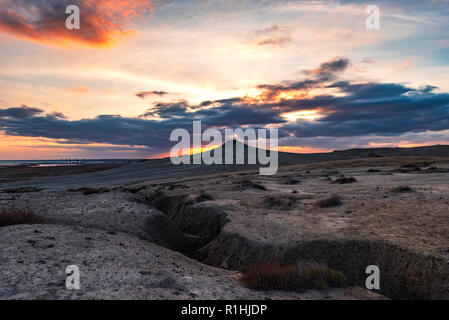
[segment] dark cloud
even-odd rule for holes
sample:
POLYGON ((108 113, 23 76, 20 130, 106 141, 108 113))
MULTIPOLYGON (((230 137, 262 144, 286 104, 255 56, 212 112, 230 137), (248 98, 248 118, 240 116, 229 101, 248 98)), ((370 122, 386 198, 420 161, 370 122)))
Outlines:
POLYGON ((31 107, 25 106, 27 105, 23 105, 20 107, 15 107, 4 109, 0 109, 0 118, 8 117, 17 118, 26 118, 35 116, 39 114, 43 113, 43 110, 38 108, 31 107))
POLYGON ((148 110, 140 116, 141 118, 150 117, 170 118, 173 117, 181 117, 185 116, 188 111, 189 106, 187 101, 181 101, 174 103, 164 103, 160 102, 154 105, 154 107, 148 110))
POLYGON ((418 90, 421 94, 430 93, 434 91, 436 89, 437 89, 439 88, 435 86, 425 85, 427 86, 420 87, 418 90))
MULTIPOLYGON (((264 94, 264 98, 268 100, 275 98, 279 93, 298 90, 305 90, 324 86, 337 78, 337 74, 345 71, 350 64, 349 60, 345 58, 335 58, 327 62, 321 64, 319 68, 311 70, 304 70, 303 73, 307 75, 307 79, 303 79, 298 81, 286 81, 280 84, 260 84, 257 88, 265 90, 264 94)), ((346 82, 341 82, 340 85, 349 84, 346 82)))
POLYGON ((303 73, 307 75, 311 75, 314 76, 323 82, 332 80, 336 78, 336 74, 343 72, 347 69, 350 64, 349 59, 341 57, 337 57, 327 62, 321 64, 319 68, 310 70, 304 70, 303 73))
POLYGON ((210 100, 204 101, 200 103, 199 107, 203 107, 208 106, 215 104, 231 104, 243 101, 243 99, 238 97, 236 98, 232 98, 216 100, 210 100))
POLYGON ((268 45, 275 46, 284 45, 289 43, 293 40, 292 36, 292 32, 291 28, 284 26, 274 25, 266 29, 258 30, 254 31, 253 36, 253 41, 259 46, 264 46, 268 45))
MULTIPOLYGON (((289 110, 302 109, 312 109, 319 108, 325 116, 313 122, 303 121, 298 121, 294 124, 288 124, 282 128, 298 137, 316 137, 320 136, 337 137, 371 135, 398 135, 410 132, 439 131, 449 129, 449 94, 444 93, 438 94, 411 89, 399 84, 390 84, 368 83, 367 84, 347 85, 342 87, 345 92, 350 93, 346 96, 340 97, 329 96, 297 101, 290 101, 289 110)), ((341 87, 341 83, 335 86, 341 87)))
POLYGON ((261 85, 257 88, 265 90, 262 96, 265 102, 252 106, 259 109, 278 110, 285 112, 291 112, 305 110, 318 110, 322 117, 313 121, 299 120, 295 123, 289 123, 282 126, 283 135, 307 138, 324 137, 348 137, 372 135, 399 135, 411 132, 440 131, 449 129, 449 94, 445 93, 438 94, 434 92, 437 88, 429 85, 416 89, 397 83, 360 83, 348 81, 338 81, 338 74, 346 70, 351 62, 345 58, 335 58, 330 61, 321 64, 319 68, 305 71, 308 79, 271 85, 261 85), (322 95, 311 98, 289 98, 273 99, 281 93, 314 88, 337 88, 341 93, 337 95, 322 95))
POLYGON ((320 86, 324 80, 322 79, 319 80, 315 79, 309 79, 293 82, 287 81, 282 84, 262 84, 257 86, 258 89, 263 89, 264 91, 263 95, 263 99, 267 100, 271 100, 281 93, 284 92, 300 90, 305 90, 320 86))
POLYGON ((202 110, 195 113, 204 116, 204 123, 210 126, 215 126, 220 127, 224 126, 233 127, 237 127, 249 125, 257 125, 280 124, 286 122, 279 114, 281 113, 277 110, 266 110, 245 106, 234 106, 225 105, 211 110, 202 110))
POLYGON ((166 104, 160 103, 142 116, 159 115, 161 120, 144 119, 144 117, 130 118, 113 115, 101 115, 95 118, 72 121, 52 115, 41 115, 35 114, 25 118, 19 114, 12 114, 11 110, 17 108, 0 109, 0 114, 5 113, 11 116, 7 118, 0 117, 0 129, 8 135, 51 138, 56 139, 65 139, 77 143, 84 142, 107 143, 116 145, 147 146, 149 150, 160 153, 168 150, 171 144, 169 140, 170 134, 174 129, 181 128, 192 131, 192 120, 202 120, 204 129, 211 127, 240 127, 245 125, 262 126, 273 123, 285 123, 284 119, 280 117, 278 111, 258 109, 245 105, 234 105, 228 102, 216 102, 218 106, 208 109, 198 109, 198 106, 190 106, 185 101, 172 104, 166 104))
MULTIPOLYGON (((345 93, 349 93, 354 99, 358 98, 371 99, 378 97, 383 98, 400 96, 408 92, 419 92, 400 84, 388 83, 374 83, 352 84, 348 82, 337 82, 326 87, 333 88, 331 87, 338 88, 345 93)), ((431 89, 426 88, 427 92, 431 92, 431 89)))
POLYGON ((170 93, 163 91, 146 91, 142 92, 134 93, 136 94, 134 95, 142 99, 143 99, 149 96, 160 96, 158 97, 164 96, 170 94, 170 93))
POLYGON ((189 105, 186 101, 182 101, 173 103, 158 103, 140 117, 157 116, 163 119, 182 119, 201 120, 204 125, 211 126, 215 126, 219 127, 224 126, 262 125, 273 123, 283 123, 287 121, 281 117, 279 110, 272 110, 265 108, 258 108, 242 103, 240 98, 228 99, 210 101, 205 101, 198 105, 189 105), (213 107, 205 109, 199 106, 209 106, 213 105, 213 107))
POLYGON ((50 117, 52 117, 62 119, 66 119, 66 117, 63 113, 59 112, 55 112, 57 111, 53 112, 47 115, 50 117))
POLYGON ((321 64, 320 68, 318 69, 320 73, 332 73, 344 71, 348 66, 349 64, 349 60, 345 58, 337 58, 333 60, 332 61, 321 64))

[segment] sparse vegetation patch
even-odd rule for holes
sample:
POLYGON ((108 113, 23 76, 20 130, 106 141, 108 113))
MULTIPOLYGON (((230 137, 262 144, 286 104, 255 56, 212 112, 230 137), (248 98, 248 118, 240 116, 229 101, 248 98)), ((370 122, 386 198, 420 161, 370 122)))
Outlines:
POLYGON ((294 196, 288 195, 279 194, 279 195, 268 196, 263 199, 263 205, 265 208, 272 209, 278 209, 287 210, 294 207, 296 204, 298 200, 298 198, 294 196))
POLYGON ((414 190, 409 186, 398 186, 391 189, 392 194, 393 193, 404 193, 413 192, 414 190))
POLYGON ((109 192, 110 190, 106 188, 96 188, 98 189, 93 188, 83 187, 84 188, 73 189, 69 189, 66 191, 73 192, 82 192, 83 194, 84 195, 88 195, 104 193, 109 192))
POLYGON ((449 171, 449 169, 445 168, 431 167, 427 169, 426 168, 425 173, 448 173, 449 171))
POLYGON ((315 204, 316 207, 323 208, 328 208, 333 207, 340 206, 343 204, 340 196, 336 195, 332 195, 331 197, 321 200, 318 200, 315 204))
POLYGON ((346 184, 358 182, 356 181, 358 180, 354 177, 341 177, 337 179, 336 180, 331 182, 333 184, 346 184))
POLYGON ((303 291, 314 288, 320 289, 327 287, 344 287, 346 279, 342 272, 331 269, 323 264, 309 263, 302 266, 292 265, 282 266, 276 263, 268 262, 255 265, 244 270, 240 280, 242 284, 249 288, 259 290, 272 290, 303 291))
POLYGON ((43 190, 38 188, 32 187, 19 187, 21 188, 17 188, 5 189, 2 191, 5 193, 24 193, 39 192, 43 190))
POLYGON ((253 189, 265 191, 267 190, 266 187, 260 184, 253 182, 250 180, 244 179, 244 180, 237 182, 237 190, 242 190, 253 189))
POLYGON ((23 224, 40 224, 44 222, 42 218, 35 214, 29 211, 12 208, 7 209, 2 209, 0 213, 0 227, 23 224))
POLYGON ((295 185, 300 184, 300 181, 297 179, 291 177, 287 178, 284 182, 285 184, 290 185, 295 185))

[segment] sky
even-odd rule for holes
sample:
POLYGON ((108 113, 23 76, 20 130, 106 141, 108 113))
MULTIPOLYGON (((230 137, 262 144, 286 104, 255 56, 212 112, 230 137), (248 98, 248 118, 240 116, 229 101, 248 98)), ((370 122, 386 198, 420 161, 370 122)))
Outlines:
POLYGON ((154 158, 166 156, 174 142, 170 142, 170 133, 177 128, 192 130, 192 120, 201 120, 204 128, 277 128, 279 132, 279 150, 303 153, 330 151, 362 147, 406 147, 449 143, 449 0, 372 0, 368 1, 332 0, 87 0, 0 0, 0 160, 25 159, 98 158, 154 158), (66 29, 66 7, 74 4, 80 8, 80 30, 66 29), (366 28, 368 5, 376 5, 380 11, 380 29, 366 28))

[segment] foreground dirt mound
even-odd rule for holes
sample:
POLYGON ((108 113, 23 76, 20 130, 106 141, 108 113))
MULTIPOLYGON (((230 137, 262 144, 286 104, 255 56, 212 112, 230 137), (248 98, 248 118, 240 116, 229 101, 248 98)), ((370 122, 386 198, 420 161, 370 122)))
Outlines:
POLYGON ((0 205, 4 207, 16 206, 33 212, 44 219, 45 223, 64 225, 83 226, 113 232, 121 232, 130 234, 165 247, 182 251, 189 247, 190 241, 165 214, 136 200, 132 193, 115 190, 106 193, 102 192, 93 192, 86 195, 83 188, 78 191, 50 192, 44 191, 37 195, 29 194, 14 195, 14 201, 11 201, 11 196, 4 194, 0 194, 0 205))
POLYGON ((305 261, 323 262, 333 269, 342 271, 352 285, 363 287, 368 276, 365 272, 368 266, 375 265, 380 268, 382 281, 380 292, 391 298, 404 299, 449 299, 449 199, 448 174, 443 172, 431 174, 386 174, 391 168, 367 172, 367 167, 342 168, 338 171, 357 180, 354 184, 331 184, 323 177, 333 166, 312 170, 308 167, 303 169, 293 167, 272 177, 246 174, 245 180, 265 186, 265 190, 254 189, 236 190, 235 185, 242 180, 238 175, 223 177, 200 177, 177 182, 177 188, 170 188, 171 181, 155 182, 136 193, 151 206, 155 206, 161 210, 184 232, 194 236, 202 236, 205 240, 193 250, 191 256, 207 264, 234 270, 241 270, 255 264, 270 261, 289 264, 305 261), (209 191, 212 200, 198 203, 194 200, 205 190, 209 191), (328 199, 332 194, 339 202, 331 205, 316 205, 324 199, 328 199), (285 184, 285 180, 300 176, 302 180, 301 186, 285 184), (399 186, 407 186, 415 192, 391 192, 399 186))
MULTIPOLYGON (((391 298, 449 298, 449 199, 448 172, 416 173, 394 173, 394 169, 404 165, 403 160, 395 159, 390 167, 381 159, 363 161, 337 162, 282 168, 276 176, 260 176, 250 171, 224 175, 215 174, 181 178, 166 178, 114 188, 102 185, 100 191, 108 188, 107 192, 79 189, 72 191, 13 193, 0 193, 0 207, 31 210, 42 217, 48 226, 10 226, 0 229, 0 256, 3 270, 0 288, 0 298, 54 297, 59 298, 176 298, 276 298, 378 298, 374 293, 359 289, 337 289, 296 293, 251 291, 238 284, 238 271, 252 265, 269 261, 289 265, 314 261, 343 272, 350 285, 364 287, 366 266, 377 265, 381 272, 381 293, 391 298), (92 286, 84 293, 68 292, 58 286, 66 264, 80 264, 87 267, 88 273, 105 281, 101 283, 92 278, 92 286), (328 182, 342 175, 356 178, 357 184, 332 184, 328 182), (316 205, 334 195, 339 199, 338 205, 316 205), (187 285, 185 275, 206 285, 187 285), (243 180, 247 185, 264 187, 239 188, 243 180), (393 192, 399 187, 414 192, 393 192), (299 177, 301 184, 287 183, 299 177), (141 276, 153 276, 148 283, 141 276), (31 278, 30 272, 40 276, 31 278), (105 275, 97 275, 95 269, 105 275), (31 292, 28 281, 33 284, 31 292)), ((432 161, 438 168, 449 168, 448 164, 432 161)))
POLYGON ((251 297, 249 291, 233 282, 226 273, 210 267, 202 266, 196 262, 176 253, 123 233, 110 233, 90 228, 47 225, 39 226, 18 226, 2 228, 0 239, 0 258, 2 262, 2 271, 0 275, 0 299, 143 299, 214 298, 227 299, 232 298, 251 297), (65 270, 68 265, 76 265, 80 268, 81 290, 67 290, 65 286, 66 275, 65 270))
POLYGON ((263 292, 253 291, 243 287, 234 280, 238 276, 234 273, 204 265, 177 253, 124 233, 113 233, 102 230, 73 226, 41 225, 22 225, 1 228, 0 239, 0 258, 2 270, 0 274, 0 299, 293 299, 318 299, 322 298, 347 299, 377 299, 381 297, 356 288, 321 290, 313 290, 302 294, 281 292, 263 292), (80 290, 68 290, 65 285, 67 275, 64 270, 70 265, 77 265, 80 271, 80 290))

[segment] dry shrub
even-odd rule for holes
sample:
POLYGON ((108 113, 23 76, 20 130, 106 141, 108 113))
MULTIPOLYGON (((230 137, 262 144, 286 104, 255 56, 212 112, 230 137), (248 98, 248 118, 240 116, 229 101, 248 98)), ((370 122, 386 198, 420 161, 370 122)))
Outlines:
POLYGON ((324 172, 323 176, 326 177, 338 175, 341 172, 334 170, 329 170, 326 172, 324 172))
POLYGON ((431 167, 427 169, 426 168, 425 173, 448 173, 449 171, 449 169, 445 168, 431 167))
POLYGON ((265 191, 267 190, 266 187, 260 184, 254 182, 250 180, 245 179, 243 180, 235 183, 237 184, 236 190, 242 191, 244 190, 253 189, 265 191))
POLYGON ((346 184, 353 183, 357 182, 357 179, 354 177, 341 177, 332 182, 330 183, 337 184, 346 184))
POLYGON ((334 287, 340 287, 344 286, 346 280, 342 272, 333 270, 329 268, 324 264, 310 263, 302 265, 290 265, 282 266, 276 263, 271 262, 267 262, 252 266, 243 271, 240 281, 248 288, 260 290, 275 290, 298 291, 303 291, 314 288, 320 289, 331 286, 334 287))
POLYGON ((270 209, 276 209, 287 210, 292 208, 296 205, 299 200, 299 197, 294 196, 290 195, 280 194, 275 194, 275 195, 264 197, 263 200, 262 204, 265 208, 270 209))
POLYGON ((19 187, 21 188, 4 189, 3 192, 6 193, 26 193, 39 192, 43 190, 44 189, 41 189, 33 187, 19 187))
POLYGON ((391 189, 392 194, 393 193, 402 193, 413 192, 414 190, 409 186, 398 186, 391 189))
POLYGON ((315 206, 321 208, 328 208, 333 207, 340 206, 343 204, 340 196, 336 195, 332 195, 332 196, 326 199, 320 200, 315 203, 315 206))
POLYGON ((9 209, 3 209, 0 213, 0 227, 12 225, 27 224, 40 224, 44 222, 42 218, 33 213, 28 211, 12 208, 9 209))
POLYGON ((411 163, 403 165, 400 168, 393 170, 394 172, 407 173, 416 172, 421 171, 421 166, 426 166, 431 164, 428 163, 411 163))
POLYGON ((302 183, 299 180, 291 177, 288 177, 288 178, 284 180, 284 183, 288 185, 296 185, 302 183))
POLYGON ((401 167, 407 168, 407 167, 411 168, 416 167, 427 167, 433 164, 433 162, 423 161, 424 162, 408 163, 405 164, 401 167))
POLYGON ((141 187, 132 188, 127 190, 129 192, 133 194, 135 194, 141 191, 146 189, 146 187, 145 186, 141 186, 141 187))
POLYGON ((73 192, 82 192, 84 196, 85 195, 99 194, 109 192, 110 190, 106 188, 98 188, 98 189, 86 187, 81 187, 83 188, 73 189, 69 189, 66 191, 73 192))

